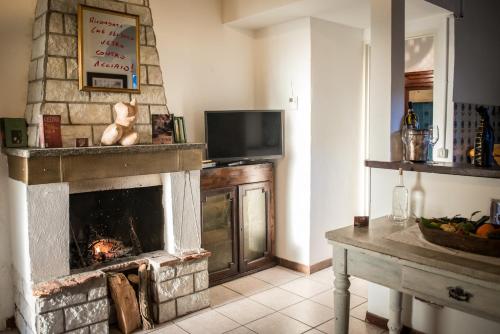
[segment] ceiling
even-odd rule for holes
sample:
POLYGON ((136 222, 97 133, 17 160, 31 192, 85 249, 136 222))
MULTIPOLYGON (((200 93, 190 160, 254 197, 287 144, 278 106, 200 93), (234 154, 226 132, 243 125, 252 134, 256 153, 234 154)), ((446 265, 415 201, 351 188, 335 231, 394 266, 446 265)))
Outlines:
POLYGON ((405 5, 406 5, 405 10, 405 17, 407 21, 417 20, 429 17, 441 15, 446 15, 452 13, 445 9, 423 0, 406 0, 405 5))
POLYGON ((317 18, 350 26, 364 29, 370 27, 370 0, 335 0, 335 5, 327 10, 319 11, 312 16, 317 18))
MULTIPOLYGON (((354 27, 365 29, 370 27, 370 0, 300 0, 281 7, 262 12, 248 17, 242 18, 230 23, 233 26, 249 29, 257 29, 291 20, 309 16, 354 27)), ((448 11, 424 0, 406 0, 405 16, 407 21, 416 20, 428 17, 447 14, 448 11)))

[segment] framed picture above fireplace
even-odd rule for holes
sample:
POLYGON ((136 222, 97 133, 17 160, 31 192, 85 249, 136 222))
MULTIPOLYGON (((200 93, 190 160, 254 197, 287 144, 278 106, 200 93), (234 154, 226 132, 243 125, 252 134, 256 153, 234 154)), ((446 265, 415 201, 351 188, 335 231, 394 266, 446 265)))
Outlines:
POLYGON ((88 91, 123 92, 140 93, 140 77, 139 16, 80 5, 78 11, 78 49, 79 83, 80 89, 88 91))

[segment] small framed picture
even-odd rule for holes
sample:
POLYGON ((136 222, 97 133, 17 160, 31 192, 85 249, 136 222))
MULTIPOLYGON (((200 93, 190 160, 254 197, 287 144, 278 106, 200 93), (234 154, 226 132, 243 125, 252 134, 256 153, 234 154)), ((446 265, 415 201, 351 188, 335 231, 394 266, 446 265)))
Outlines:
POLYGON ((89 139, 87 138, 76 138, 75 141, 75 146, 78 147, 88 147, 89 145, 89 139))
POLYGON ((500 225, 500 199, 493 199, 491 203, 491 208, 490 215, 491 223, 496 225, 500 225))
POLYGON ((127 89, 127 78, 125 75, 100 73, 88 72, 87 74, 88 78, 87 81, 90 82, 92 87, 106 88, 117 89, 127 89))
POLYGON ((187 142, 186 135, 185 126, 183 117, 174 117, 174 139, 175 143, 185 143, 187 142))
POLYGON ((25 120, 22 118, 5 118, 0 120, 0 125, 2 136, 2 145, 9 148, 27 147, 27 128, 25 120))

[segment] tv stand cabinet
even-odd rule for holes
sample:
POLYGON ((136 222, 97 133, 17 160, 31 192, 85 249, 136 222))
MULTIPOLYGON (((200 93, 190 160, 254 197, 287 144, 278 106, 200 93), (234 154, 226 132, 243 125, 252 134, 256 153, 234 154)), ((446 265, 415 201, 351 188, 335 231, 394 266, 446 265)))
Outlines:
POLYGON ((216 285, 275 265, 275 230, 274 207, 274 165, 269 162, 264 162, 245 165, 209 168, 201 171, 202 243, 202 247, 212 253, 208 263, 210 286, 216 285))

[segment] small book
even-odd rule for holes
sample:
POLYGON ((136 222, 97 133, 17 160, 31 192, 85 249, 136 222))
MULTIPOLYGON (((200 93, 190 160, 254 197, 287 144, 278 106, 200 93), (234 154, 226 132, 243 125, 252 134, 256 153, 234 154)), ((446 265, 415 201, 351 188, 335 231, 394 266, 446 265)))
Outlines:
POLYGON ((186 134, 184 122, 184 118, 182 117, 174 117, 174 139, 175 143, 185 143, 187 142, 186 138, 186 134))
POLYGON ((172 144, 173 142, 174 130, 173 115, 169 114, 152 114, 152 140, 153 144, 172 144))
POLYGON ((40 126, 40 146, 43 148, 58 148, 62 147, 61 124, 61 115, 42 115, 40 126))

